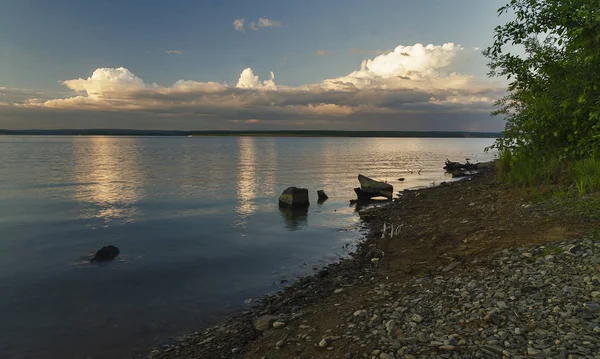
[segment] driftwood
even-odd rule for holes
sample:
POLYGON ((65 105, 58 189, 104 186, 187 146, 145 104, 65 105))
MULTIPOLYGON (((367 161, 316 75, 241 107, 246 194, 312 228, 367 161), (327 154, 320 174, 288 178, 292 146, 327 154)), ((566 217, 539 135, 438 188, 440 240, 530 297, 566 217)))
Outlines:
POLYGON ((393 196, 393 186, 387 183, 374 180, 363 175, 359 174, 358 179, 361 186, 357 188, 353 188, 356 194, 359 201, 364 200, 368 200, 375 197, 384 197, 391 200, 393 196))
POLYGON ((469 171, 474 171, 478 169, 478 163, 472 164, 474 163, 470 163, 467 159, 466 163, 462 164, 458 162, 453 162, 446 159, 445 165, 443 168, 448 172, 469 171))

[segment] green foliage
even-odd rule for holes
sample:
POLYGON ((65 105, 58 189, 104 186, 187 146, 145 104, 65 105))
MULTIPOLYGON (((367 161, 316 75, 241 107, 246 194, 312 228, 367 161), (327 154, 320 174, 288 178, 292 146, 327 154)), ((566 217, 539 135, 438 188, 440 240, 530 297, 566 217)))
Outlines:
POLYGON ((532 186, 542 184, 554 184, 561 183, 565 184, 569 181, 570 175, 570 168, 565 166, 562 160, 557 156, 545 158, 543 161, 536 157, 518 157, 509 151, 504 151, 501 155, 498 166, 500 178, 507 183, 524 186, 532 186))
MULTIPOLYGON (((483 52, 490 60, 490 75, 509 78, 508 95, 498 101, 495 114, 505 116, 507 121, 503 138, 498 139, 494 146, 501 152, 509 152, 521 162, 524 173, 515 175, 529 177, 534 175, 527 172, 535 162, 542 163, 548 159, 575 160, 588 157, 600 143, 600 3, 596 0, 512 0, 509 4, 499 9, 499 14, 510 13, 515 14, 515 19, 495 29, 495 42, 483 52), (522 49, 524 54, 518 52, 522 49)), ((511 169, 516 167, 514 157, 511 169)))

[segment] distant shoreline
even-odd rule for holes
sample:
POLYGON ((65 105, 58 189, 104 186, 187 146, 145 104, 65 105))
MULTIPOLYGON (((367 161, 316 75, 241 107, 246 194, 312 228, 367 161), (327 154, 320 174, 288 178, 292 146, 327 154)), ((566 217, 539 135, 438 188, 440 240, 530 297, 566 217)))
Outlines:
POLYGON ((163 137, 214 136, 251 136, 274 137, 361 137, 416 138, 497 138, 503 135, 498 132, 479 132, 457 131, 328 131, 311 130, 301 131, 193 131, 165 130, 141 130, 119 129, 69 129, 47 130, 4 130, 0 129, 0 135, 29 135, 42 136, 46 135, 65 136, 159 136, 163 137))

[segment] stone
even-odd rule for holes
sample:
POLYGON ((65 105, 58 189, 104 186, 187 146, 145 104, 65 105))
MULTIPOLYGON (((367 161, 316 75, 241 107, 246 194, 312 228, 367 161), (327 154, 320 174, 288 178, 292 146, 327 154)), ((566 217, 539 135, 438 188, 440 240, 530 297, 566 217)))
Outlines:
POLYGON ((540 353, 539 351, 531 347, 528 347, 527 350, 527 354, 533 356, 534 356, 540 353))
POLYGON ((589 303, 585 303, 585 307, 592 313, 600 313, 600 304, 599 304, 596 302, 587 302, 589 303))
POLYGON ((421 317, 419 314, 414 314, 411 316, 411 320, 416 323, 419 323, 423 321, 422 315, 421 317))
POLYGON ((112 245, 107 245, 98 250, 91 260, 93 262, 99 262, 108 261, 112 260, 119 255, 120 251, 118 248, 112 245))
POLYGON ((276 321, 274 322, 273 322, 272 326, 274 327, 272 328, 279 329, 284 328, 286 325, 286 323, 281 321, 276 321))
POLYGON ((449 272, 451 271, 460 265, 460 262, 453 262, 446 267, 442 269, 442 272, 449 272))
POLYGON ((393 319, 388 321, 385 324, 386 332, 390 335, 392 334, 396 327, 396 323, 393 319))
POLYGON ((276 321, 279 317, 272 315, 265 315, 255 318, 253 321, 253 325, 256 330, 260 331, 264 331, 270 328, 272 323, 276 321))
POLYGON ((338 294, 344 291, 342 288, 339 288, 334 290, 334 294, 338 294))
POLYGON ((390 354, 383 352, 381 354, 380 352, 379 358, 382 359, 393 359, 395 358, 393 354, 390 354))
POLYGON ((326 193, 322 190, 318 190, 317 192, 318 198, 318 202, 323 202, 329 198, 326 193))
POLYGON ((241 348, 234 348, 231 350, 232 354, 239 354, 237 353, 241 352, 241 348))
POLYGON ((326 348, 328 345, 328 343, 326 339, 322 339, 318 344, 319 347, 322 348, 326 348))
POLYGON ((584 251, 580 245, 574 245, 569 248, 569 252, 572 254, 576 254, 584 251))
POLYGON ((449 345, 443 345, 438 348, 440 350, 451 351, 455 350, 455 346, 449 345))
POLYGON ((306 207, 310 205, 309 201, 308 190, 304 188, 289 187, 280 195, 279 200, 279 206, 296 208, 294 207, 306 207))
POLYGON ((504 310, 502 309, 507 309, 508 307, 506 303, 502 301, 498 301, 496 304, 496 305, 498 308, 504 310))
POLYGON ((367 315, 367 311, 365 310, 358 310, 353 313, 354 318, 355 317, 357 317, 361 318, 366 316, 367 315))
POLYGON ((275 346, 276 346, 277 349, 279 349, 285 346, 285 340, 281 340, 277 342, 275 346))

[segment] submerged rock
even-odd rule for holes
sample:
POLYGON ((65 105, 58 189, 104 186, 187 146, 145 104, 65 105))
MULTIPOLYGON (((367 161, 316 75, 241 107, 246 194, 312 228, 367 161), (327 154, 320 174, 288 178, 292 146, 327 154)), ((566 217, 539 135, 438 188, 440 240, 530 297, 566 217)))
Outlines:
POLYGON ((322 190, 318 190, 317 192, 318 196, 318 202, 323 202, 329 198, 326 193, 322 190))
POLYGON ((309 206, 308 190, 304 188, 289 187, 280 195, 279 200, 279 205, 287 207, 304 207, 309 206))
POLYGON ((112 260, 119 255, 120 251, 118 248, 112 245, 107 245, 98 250, 94 256, 91 260, 92 261, 108 261, 112 260))

